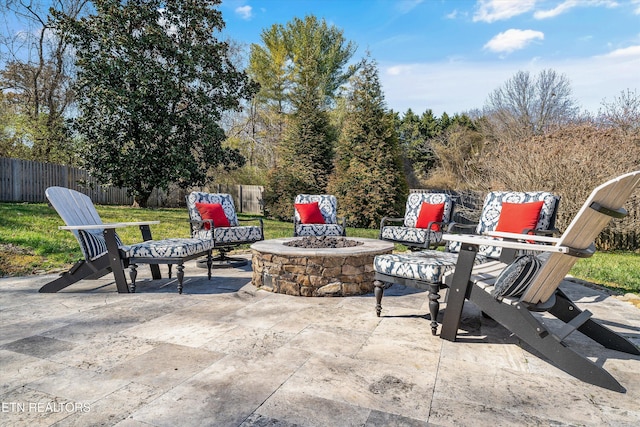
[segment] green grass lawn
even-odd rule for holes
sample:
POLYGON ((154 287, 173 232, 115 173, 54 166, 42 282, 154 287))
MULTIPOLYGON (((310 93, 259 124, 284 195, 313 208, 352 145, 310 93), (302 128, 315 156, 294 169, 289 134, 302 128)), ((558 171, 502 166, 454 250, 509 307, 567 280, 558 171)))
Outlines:
MULTIPOLYGON (((67 269, 82 256, 75 237, 68 231, 58 230, 58 226, 63 225, 62 221, 54 209, 45 204, 25 203, 0 203, 0 276, 15 276, 63 271, 67 269)), ((571 272, 573 276, 593 283, 600 284, 618 292, 640 293, 640 253, 626 252, 597 252, 592 258, 579 260, 571 272)), ((141 209, 119 206, 95 206, 104 222, 119 222, 159 220, 160 224, 151 226, 154 239, 177 237, 189 237, 189 226, 186 208, 150 209, 141 209)), ((264 219, 265 239, 293 236, 293 223, 264 219)), ((135 243, 141 240, 139 229, 135 226, 117 230, 124 243, 135 243)), ((347 228, 347 236, 377 238, 378 229, 347 228)), ((398 245, 397 250, 404 250, 404 247, 398 245)))

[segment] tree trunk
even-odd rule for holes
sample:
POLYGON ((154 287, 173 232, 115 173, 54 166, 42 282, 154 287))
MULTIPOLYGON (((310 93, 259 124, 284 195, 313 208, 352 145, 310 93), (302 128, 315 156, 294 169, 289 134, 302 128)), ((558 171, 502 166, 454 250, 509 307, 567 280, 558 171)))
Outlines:
POLYGON ((150 192, 145 194, 140 194, 134 195, 134 198, 133 207, 146 208, 148 207, 148 200, 150 196, 150 192))

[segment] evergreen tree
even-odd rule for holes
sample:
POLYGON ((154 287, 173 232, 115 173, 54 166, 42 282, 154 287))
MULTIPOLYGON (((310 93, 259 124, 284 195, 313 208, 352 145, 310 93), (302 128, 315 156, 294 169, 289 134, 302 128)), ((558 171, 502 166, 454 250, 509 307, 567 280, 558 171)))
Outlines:
POLYGON ((87 143, 87 166, 101 182, 127 188, 137 204, 144 207, 154 187, 166 188, 170 183, 176 182, 183 186, 203 185, 208 168, 221 164, 242 164, 245 160, 237 151, 221 147, 226 135, 219 125, 223 112, 239 108, 239 100, 250 98, 255 91, 244 72, 237 71, 230 57, 229 45, 214 38, 224 26, 221 12, 216 9, 221 0, 170 2, 159 0, 94 0, 95 13, 78 21, 61 13, 54 14, 76 49, 78 70, 78 95, 80 115, 75 126, 87 143))
POLYGON ((394 115, 386 109, 386 105, 379 81, 377 64, 367 56, 360 70, 351 80, 351 87, 346 100, 346 110, 341 134, 336 146, 335 161, 335 170, 329 184, 329 192, 339 199, 341 214, 345 216, 350 226, 376 228, 383 216, 399 216, 402 212, 408 191, 405 177, 403 173, 399 143, 394 124, 394 115))
POLYGON ((277 24, 262 33, 263 45, 252 45, 249 71, 254 79, 262 85, 257 100, 263 108, 258 107, 259 111, 277 112, 278 120, 273 122, 282 132, 283 137, 275 151, 277 155, 275 170, 270 172, 265 194, 265 214, 281 218, 290 218, 293 212, 293 200, 298 193, 310 193, 321 194, 326 192, 326 186, 333 167, 333 153, 336 133, 330 122, 328 110, 334 103, 337 90, 355 73, 357 66, 345 67, 355 49, 355 45, 345 40, 342 31, 311 15, 303 19, 295 18, 285 26, 277 24))
POLYGON ((299 101, 296 112, 290 116, 290 122, 280 147, 280 164, 270 172, 268 180, 269 184, 264 196, 265 202, 265 215, 282 219, 290 219, 293 213, 293 201, 296 195, 304 193, 313 194, 325 194, 329 176, 333 169, 333 149, 335 138, 335 132, 329 121, 329 116, 324 110, 318 107, 318 100, 311 97, 299 101))

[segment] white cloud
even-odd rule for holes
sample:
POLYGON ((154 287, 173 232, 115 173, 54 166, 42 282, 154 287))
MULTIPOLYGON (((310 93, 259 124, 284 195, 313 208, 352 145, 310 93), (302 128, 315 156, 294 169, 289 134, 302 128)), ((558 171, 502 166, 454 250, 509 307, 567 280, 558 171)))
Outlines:
POLYGON ((489 23, 500 20, 505 20, 510 18, 530 11, 535 6, 536 0, 479 0, 478 5, 478 9, 473 17, 473 21, 476 22, 480 21, 489 23))
POLYGON ((553 9, 536 11, 534 14, 534 18, 539 19, 545 19, 555 17, 561 14, 566 12, 575 7, 581 6, 597 6, 614 7, 618 6, 618 2, 611 0, 565 0, 553 9))
POLYGON ((445 112, 450 115, 466 112, 475 109, 482 109, 490 93, 500 86, 519 71, 528 71, 534 75, 545 69, 551 69, 566 76, 570 82, 574 97, 581 108, 595 114, 599 109, 603 99, 612 97, 627 89, 640 91, 640 83, 637 70, 640 69, 640 45, 635 47, 614 51, 609 54, 587 58, 548 60, 541 58, 520 62, 504 61, 482 62, 459 61, 401 64, 380 64, 380 78, 388 106, 397 112, 403 113, 410 108, 419 115, 430 108, 437 116, 445 112))
POLYGON ((634 14, 640 15, 640 0, 633 0, 632 3, 632 4, 636 5, 634 10, 634 14))
POLYGON ((494 52, 503 52, 508 53, 522 49, 532 42, 537 39, 543 40, 545 35, 541 32, 532 30, 526 30, 510 29, 495 36, 488 42, 483 47, 494 52))
POLYGON ((635 46, 631 46, 626 48, 617 49, 605 55, 601 55, 600 57, 619 58, 626 58, 624 57, 631 58, 636 57, 640 59, 640 45, 635 46))
POLYGON ((246 6, 241 6, 236 8, 235 11, 236 14, 240 15, 241 18, 247 20, 251 18, 252 16, 252 7, 248 5, 244 5, 246 6))
POLYGON ((554 17, 559 15, 565 12, 578 5, 579 2, 576 0, 568 0, 549 10, 543 10, 534 12, 534 18, 539 19, 545 19, 554 17))

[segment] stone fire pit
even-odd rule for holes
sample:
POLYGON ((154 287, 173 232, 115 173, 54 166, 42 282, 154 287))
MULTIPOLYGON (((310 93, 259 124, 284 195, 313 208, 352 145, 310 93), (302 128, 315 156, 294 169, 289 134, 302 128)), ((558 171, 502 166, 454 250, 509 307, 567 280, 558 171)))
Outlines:
MULTIPOLYGON (((373 267, 373 260, 376 255, 391 253, 394 247, 392 243, 375 239, 344 237, 335 237, 327 240, 328 245, 338 247, 315 247, 311 248, 291 246, 310 239, 304 237, 295 237, 260 241, 251 245, 253 274, 252 282, 257 288, 279 293, 298 296, 344 296, 365 294, 373 291, 374 272, 373 267), (346 246, 354 242, 356 246, 346 246)), ((313 245, 319 246, 318 240, 313 245)))

